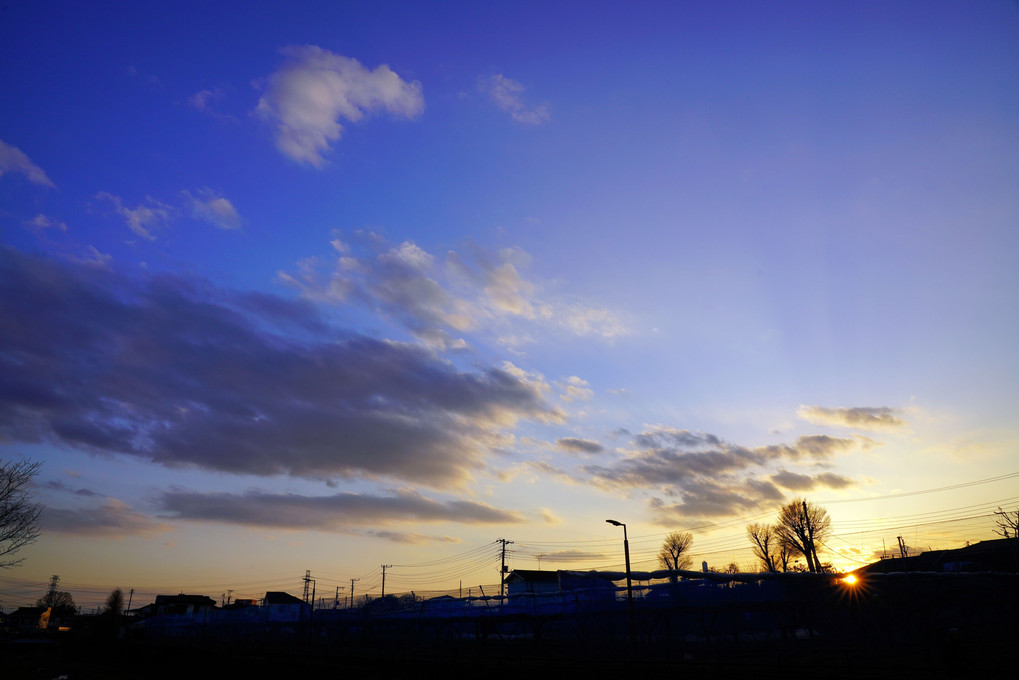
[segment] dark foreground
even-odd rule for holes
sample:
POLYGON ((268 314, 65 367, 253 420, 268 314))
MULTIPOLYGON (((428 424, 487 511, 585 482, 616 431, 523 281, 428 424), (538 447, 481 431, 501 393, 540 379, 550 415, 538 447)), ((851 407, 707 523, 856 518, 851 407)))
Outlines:
POLYGON ((1019 574, 888 574, 848 588, 822 579, 784 578, 779 596, 760 599, 767 591, 757 584, 706 590, 702 599, 640 603, 630 619, 625 607, 553 612, 431 617, 397 612, 378 615, 350 611, 332 619, 320 612, 313 621, 286 626, 161 625, 157 617, 132 626, 82 625, 68 632, 34 636, 0 636, 0 680, 89 680, 238 678, 343 676, 355 678, 483 678, 636 677, 816 679, 907 678, 1015 678, 1019 635, 1019 574))
POLYGON ((778 642, 705 643, 616 649, 597 649, 574 645, 537 645, 530 641, 470 643, 427 648, 393 645, 354 648, 269 650, 223 645, 90 640, 76 637, 0 639, 1 677, 13 680, 94 680, 206 678, 299 678, 341 674, 353 678, 429 677, 458 678, 465 677, 510 678, 532 677, 537 673, 547 676, 634 677, 638 674, 664 672, 682 678, 825 678, 1015 678, 1014 648, 1006 637, 1014 638, 1015 629, 1008 634, 975 637, 960 634, 908 644, 856 646, 836 640, 802 640, 778 642))

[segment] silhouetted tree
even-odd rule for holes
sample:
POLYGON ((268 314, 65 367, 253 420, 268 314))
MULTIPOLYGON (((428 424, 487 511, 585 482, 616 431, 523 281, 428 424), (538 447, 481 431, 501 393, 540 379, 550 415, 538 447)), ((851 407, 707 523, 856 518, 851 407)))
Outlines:
POLYGON ((1019 511, 1005 511, 1000 507, 993 513, 996 517, 996 527, 995 532, 1005 538, 1019 538, 1019 511))
MULTIPOLYGON (((693 539, 689 532, 672 532, 666 536, 662 547, 658 554, 659 565, 666 569, 673 571, 687 569, 691 566, 692 560, 688 555, 693 539)), ((670 575, 671 580, 676 581, 677 575, 670 575)))
POLYGON ((118 616, 123 613, 124 603, 124 597, 120 588, 117 588, 111 592, 106 601, 106 613, 116 616, 118 616))
POLYGON ((773 527, 768 524, 752 523, 746 527, 747 535, 753 545, 753 551, 765 571, 773 572, 777 571, 776 563, 777 559, 776 553, 778 541, 773 527))
POLYGON ((818 557, 817 545, 827 539, 831 532, 831 522, 827 510, 799 497, 781 508, 775 530, 781 542, 803 555, 807 563, 807 567, 810 572, 818 573, 822 572, 822 565, 818 557))
POLYGON ((790 564, 792 557, 792 550, 789 544, 780 539, 776 542, 778 543, 777 551, 775 556, 776 566, 780 568, 782 572, 788 572, 790 569, 790 564))
POLYGON ((28 491, 28 487, 32 478, 38 473, 41 464, 26 462, 11 462, 0 460, 0 568, 12 567, 22 562, 24 558, 14 558, 15 554, 23 547, 34 542, 39 535, 38 521, 43 505, 31 501, 28 491))

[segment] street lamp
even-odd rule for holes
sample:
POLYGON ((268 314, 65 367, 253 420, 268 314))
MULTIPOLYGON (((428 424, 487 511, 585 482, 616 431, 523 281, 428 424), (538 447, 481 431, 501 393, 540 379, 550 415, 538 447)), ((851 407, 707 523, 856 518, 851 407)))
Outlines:
POLYGON ((624 547, 627 593, 630 644, 633 645, 635 638, 634 613, 630 562, 626 524, 612 519, 607 519, 606 522, 617 527, 622 526, 624 533, 624 547))

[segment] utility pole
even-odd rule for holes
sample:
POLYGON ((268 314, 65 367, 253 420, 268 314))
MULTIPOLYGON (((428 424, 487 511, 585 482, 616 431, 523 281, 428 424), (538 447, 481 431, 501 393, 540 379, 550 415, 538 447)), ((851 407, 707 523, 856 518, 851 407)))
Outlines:
POLYGON ((351 584, 350 589, 350 604, 349 608, 353 609, 354 605, 354 583, 360 579, 358 578, 353 578, 349 580, 351 584))
POLYGON ((500 585, 500 604, 504 604, 505 590, 505 576, 507 569, 505 562, 507 546, 508 544, 512 544, 515 542, 500 538, 496 541, 502 544, 501 553, 500 585))
POLYGON ((310 576, 311 572, 307 569, 304 577, 303 600, 307 604, 309 600, 309 593, 310 585, 312 580, 310 576))
POLYGON ((336 586, 336 590, 334 598, 334 602, 333 609, 336 610, 339 606, 339 601, 338 599, 340 590, 346 587, 336 586))
POLYGON ((388 565, 382 564, 384 565, 380 565, 382 569, 382 593, 381 597, 384 598, 385 596, 385 583, 386 571, 388 568, 392 568, 392 565, 388 565))

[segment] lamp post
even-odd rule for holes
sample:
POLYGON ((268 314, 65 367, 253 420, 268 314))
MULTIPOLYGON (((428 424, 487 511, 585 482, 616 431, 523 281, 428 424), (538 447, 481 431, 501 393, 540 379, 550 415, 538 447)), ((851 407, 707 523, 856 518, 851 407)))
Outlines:
POLYGON ((627 599, 628 611, 630 644, 632 646, 635 640, 635 631, 633 601, 630 561, 626 528, 626 524, 612 519, 607 519, 606 522, 618 527, 621 526, 624 532, 624 549, 627 590, 627 599))

